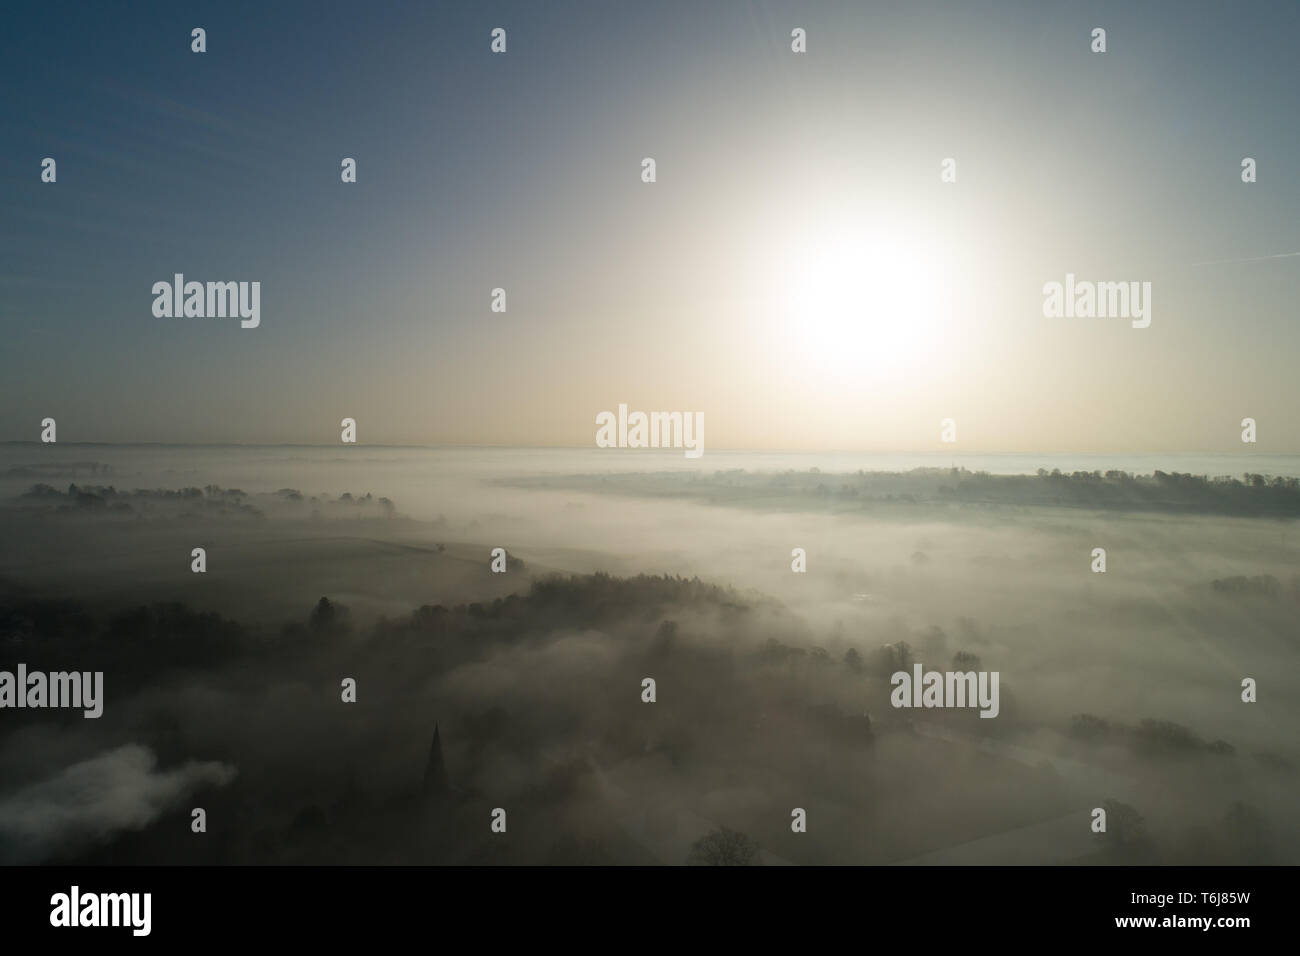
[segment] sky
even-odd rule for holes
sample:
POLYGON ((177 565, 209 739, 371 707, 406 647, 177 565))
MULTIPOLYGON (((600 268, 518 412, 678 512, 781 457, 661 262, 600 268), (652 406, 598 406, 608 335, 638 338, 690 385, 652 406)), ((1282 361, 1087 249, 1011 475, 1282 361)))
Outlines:
POLYGON ((1259 453, 1300 454, 1300 327, 1300 81, 1295 64, 1300 7, 1287 3, 594 2, 30 5, 13 10, 0 40, 0 333, 0 441, 38 441, 43 417, 56 418, 59 442, 338 443, 341 418, 355 418, 360 443, 593 446, 598 412, 629 408, 703 413, 708 448, 939 451, 942 419, 953 418, 960 452, 1241 452, 1241 419, 1256 419, 1259 453), (152 286, 180 272, 189 280, 261 282, 261 325, 244 330, 236 319, 154 316, 152 286), (1151 282, 1151 321, 1044 316, 1044 283, 1078 280, 1151 282), (342 158, 357 159, 357 183, 340 182, 342 158), (191 52, 191 28, 206 29, 207 52, 191 52), (57 160, 57 182, 41 182, 42 158, 57 160), (489 49, 494 27, 508 31, 504 55, 489 49), (1256 159, 1257 182, 1241 182, 1242 158, 1256 159), (791 51, 793 28, 807 30, 807 53, 791 51), (1091 52, 1093 28, 1106 29, 1106 53, 1091 52), (642 182, 643 158, 656 159, 656 182, 642 182), (496 287, 506 289, 507 312, 490 310, 496 287), (940 181, 944 159, 955 159, 956 182, 940 181))

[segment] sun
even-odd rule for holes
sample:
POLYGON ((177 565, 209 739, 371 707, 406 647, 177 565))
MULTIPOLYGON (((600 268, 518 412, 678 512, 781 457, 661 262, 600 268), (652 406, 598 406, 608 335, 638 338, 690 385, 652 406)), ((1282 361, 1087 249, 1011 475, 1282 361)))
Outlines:
POLYGON ((896 379, 918 369, 942 344, 942 333, 947 320, 948 275, 941 255, 905 236, 858 235, 848 232, 814 238, 791 247, 780 263, 780 335, 789 359, 800 362, 810 372, 837 378, 896 379))

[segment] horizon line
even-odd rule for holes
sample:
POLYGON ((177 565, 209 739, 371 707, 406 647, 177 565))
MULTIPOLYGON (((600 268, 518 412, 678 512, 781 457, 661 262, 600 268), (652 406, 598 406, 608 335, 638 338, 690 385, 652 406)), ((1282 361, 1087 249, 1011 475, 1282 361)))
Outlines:
MULTIPOLYGON (((562 445, 439 443, 377 443, 242 442, 228 441, 198 442, 139 441, 71 441, 45 442, 27 439, 0 440, 2 446, 43 446, 47 445, 89 447, 230 448, 290 448, 335 449, 358 448, 431 450, 437 449, 500 450, 609 451, 594 445, 562 445)), ((1142 457, 1240 456, 1245 457, 1300 457, 1300 451, 1265 452, 1261 451, 1232 452, 1209 450, 1174 451, 1104 451, 1082 450, 1006 451, 980 451, 825 448, 821 449, 724 447, 712 449, 712 453, 781 454, 906 455, 950 456, 1011 456, 1024 457, 1043 456, 1142 457)), ((640 453, 653 452, 672 454, 679 450, 675 448, 617 449, 640 453)))

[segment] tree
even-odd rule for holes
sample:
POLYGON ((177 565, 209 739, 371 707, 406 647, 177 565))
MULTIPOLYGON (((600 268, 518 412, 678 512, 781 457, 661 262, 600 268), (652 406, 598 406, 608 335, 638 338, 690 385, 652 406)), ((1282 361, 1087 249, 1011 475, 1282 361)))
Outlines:
POLYGON ((757 843, 747 836, 724 826, 707 834, 693 844, 687 860, 688 865, 723 866, 744 866, 761 865, 760 849, 757 843))
POLYGON ((1131 805, 1115 800, 1106 800, 1103 805, 1106 812, 1108 838, 1115 844, 1122 847, 1127 847, 1143 842, 1145 838, 1145 821, 1141 814, 1131 805))
POLYGON ((326 597, 322 597, 311 613, 308 626, 312 632, 327 636, 334 636, 348 633, 351 629, 350 613, 347 607, 331 603, 326 597))
POLYGON ((894 659, 895 665, 898 670, 911 672, 914 656, 913 651, 910 645, 905 641, 900 640, 893 645, 885 645, 891 648, 891 655, 894 659))

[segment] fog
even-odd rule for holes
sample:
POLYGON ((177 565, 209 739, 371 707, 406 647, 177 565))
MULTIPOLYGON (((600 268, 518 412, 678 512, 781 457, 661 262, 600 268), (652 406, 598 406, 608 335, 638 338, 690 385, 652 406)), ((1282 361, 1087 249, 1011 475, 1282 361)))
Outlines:
POLYGON ((0 709, 0 860, 53 862, 715 863, 723 829, 739 834, 724 863, 1298 863, 1300 856, 1294 794, 1300 721, 1300 511, 1285 480, 1300 473, 1292 460, 1119 461, 855 460, 847 457, 573 451, 10 445, 0 448, 0 670, 104 671, 104 716, 48 709, 0 709), (926 670, 999 672, 1001 708, 993 720, 972 709, 893 707, 891 675, 920 663, 926 670), (206 550, 206 571, 192 573, 193 548, 206 550), (1107 832, 1093 832, 1094 809, 1107 809, 1107 832), (205 809, 207 832, 192 831, 193 809, 205 809), (1257 681, 1257 701, 1242 701, 1244 678, 1257 681), (506 550, 506 572, 492 572, 494 548, 506 550), (791 831, 793 810, 805 811, 807 832, 791 831), (342 700, 343 679, 356 680, 356 702, 342 700), (504 834, 490 828, 498 807, 509 821, 504 834), (806 572, 792 572, 793 549, 803 549, 806 572), (655 680, 655 702, 643 701, 643 679, 655 680))

